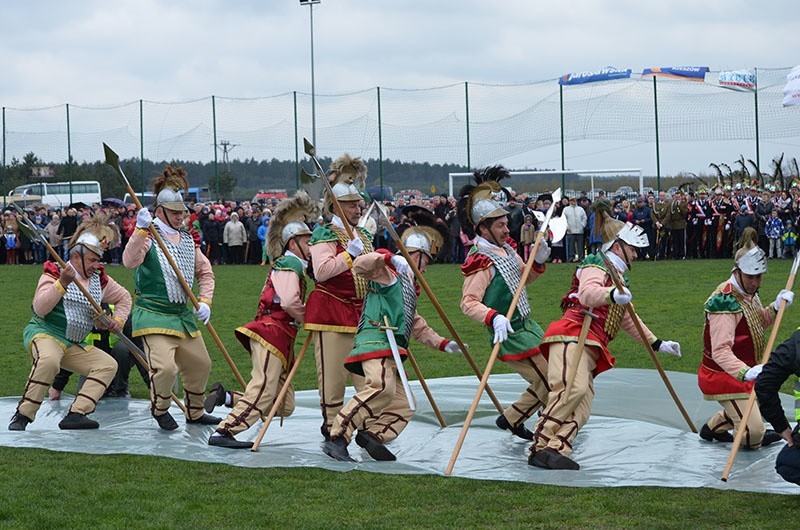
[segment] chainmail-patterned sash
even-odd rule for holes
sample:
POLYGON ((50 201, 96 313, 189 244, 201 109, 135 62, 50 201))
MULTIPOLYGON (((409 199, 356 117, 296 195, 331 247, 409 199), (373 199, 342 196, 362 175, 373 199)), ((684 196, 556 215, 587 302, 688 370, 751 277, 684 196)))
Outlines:
POLYGON ((754 295, 751 301, 747 302, 739 292, 734 290, 732 294, 742 307, 744 316, 750 332, 754 347, 754 356, 758 363, 764 353, 764 328, 762 322, 762 306, 758 294, 754 295))
MULTIPOLYGON (((511 293, 515 293, 518 286, 521 280, 522 270, 520 266, 516 251, 506 242, 503 247, 508 255, 503 256, 484 247, 478 247, 476 252, 487 256, 490 259, 505 283, 511 293)), ((517 308, 522 319, 526 319, 530 313, 530 307, 526 289, 523 288, 517 304, 517 308)))
POLYGON ((417 299, 415 286, 408 274, 401 274, 399 279, 401 283, 403 303, 403 308, 405 319, 405 339, 407 344, 409 343, 412 329, 416 312, 417 299))
MULTIPOLYGON (((364 298, 367 291, 367 280, 353 273, 352 275, 354 280, 355 293, 358 298, 364 298)), ((329 226, 336 236, 343 248, 346 248, 350 239, 347 235, 346 231, 332 224, 329 226)), ((370 239, 359 230, 353 227, 353 231, 361 240, 364 247, 362 255, 373 251, 372 243, 370 239)))
MULTIPOLYGON (((63 305, 66 317, 67 324, 66 329, 66 335, 69 340, 78 343, 82 342, 94 327, 93 318, 95 314, 92 306, 89 300, 85 298, 74 281, 66 288, 66 293, 63 298, 63 305)), ((99 304, 102 298, 102 291, 98 274, 93 274, 89 280, 89 284, 87 290, 92 298, 99 304)))
MULTIPOLYGON (((194 240, 188 232, 179 231, 180 239, 178 244, 173 244, 155 224, 158 231, 168 251, 173 258, 191 290, 193 286, 195 266, 195 253, 194 240)), ((187 303, 188 297, 169 262, 159 246, 154 245, 165 282, 169 300, 173 303, 187 303)))
POLYGON ((604 326, 604 330, 608 337, 612 341, 618 331, 625 312, 624 306, 613 303, 609 305, 604 326))

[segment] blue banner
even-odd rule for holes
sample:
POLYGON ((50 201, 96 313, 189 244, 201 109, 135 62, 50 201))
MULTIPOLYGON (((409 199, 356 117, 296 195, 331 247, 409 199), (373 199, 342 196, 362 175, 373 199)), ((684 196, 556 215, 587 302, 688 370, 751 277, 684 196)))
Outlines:
POLYGON ((597 71, 591 71, 567 74, 559 78, 559 85, 565 86, 620 79, 630 78, 632 69, 620 70, 610 66, 597 71))
POLYGON ((703 82, 706 74, 709 70, 709 67, 681 66, 679 67, 672 67, 650 68, 643 70, 642 77, 654 76, 667 77, 686 80, 690 81, 703 82))
POLYGON ((718 82, 720 86, 736 90, 747 91, 753 91, 756 87, 756 80, 755 73, 748 70, 739 70, 735 71, 724 71, 720 72, 718 82))

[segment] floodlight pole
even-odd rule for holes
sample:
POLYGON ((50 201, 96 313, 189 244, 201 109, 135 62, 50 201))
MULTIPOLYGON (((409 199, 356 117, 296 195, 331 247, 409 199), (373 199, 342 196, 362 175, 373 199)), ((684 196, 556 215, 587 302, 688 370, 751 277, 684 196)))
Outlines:
POLYGON ((315 93, 315 74, 314 51, 314 35, 313 12, 313 5, 321 3, 321 0, 300 0, 300 5, 309 5, 310 25, 310 43, 311 65, 311 89, 312 111, 312 142, 317 148, 316 127, 315 93))

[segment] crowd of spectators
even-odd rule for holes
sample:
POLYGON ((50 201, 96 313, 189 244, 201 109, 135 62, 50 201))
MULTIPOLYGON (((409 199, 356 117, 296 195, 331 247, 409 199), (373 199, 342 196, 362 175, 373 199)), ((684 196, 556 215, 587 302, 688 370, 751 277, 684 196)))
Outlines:
MULTIPOLYGON (((742 184, 683 192, 679 190, 671 195, 663 191, 633 198, 607 198, 612 203, 615 218, 641 226, 648 235, 651 245, 639 256, 643 260, 728 258, 732 256, 735 244, 746 227, 753 226, 759 233, 759 244, 771 258, 793 257, 796 251, 798 218, 800 214, 800 189, 794 184, 789 190, 765 189, 742 184)), ((192 205, 187 227, 195 233, 203 251, 214 265, 239 264, 266 265, 269 261, 264 249, 272 209, 277 205, 277 199, 262 203, 217 201, 192 205)), ((111 264, 119 263, 125 245, 135 229, 136 212, 132 206, 95 204, 87 207, 52 208, 37 206, 25 210, 25 215, 44 232, 50 244, 66 258, 68 243, 81 220, 99 211, 111 214, 121 233, 121 246, 111 251, 106 259, 111 264)), ((592 201, 587 192, 580 192, 575 196, 563 197, 554 210, 554 216, 564 216, 568 232, 562 241, 552 242, 552 263, 579 262, 589 253, 596 251, 599 241, 592 233, 593 222, 592 201)), ((471 243, 461 228, 456 212, 454 196, 439 195, 431 198, 413 197, 380 203, 396 231, 401 233, 409 224, 404 212, 407 205, 428 208, 451 234, 451 245, 436 258, 441 263, 462 263, 471 243)), ((520 255, 527 259, 543 214, 550 208, 553 199, 549 190, 539 194, 516 194, 507 201, 511 237, 517 242, 520 255)), ((18 228, 15 212, 9 208, 3 212, 3 228, 0 240, 0 264, 42 263, 50 258, 41 242, 29 240, 18 228)), ((367 199, 362 204, 362 225, 374 233, 374 247, 396 250, 385 217, 367 199)))

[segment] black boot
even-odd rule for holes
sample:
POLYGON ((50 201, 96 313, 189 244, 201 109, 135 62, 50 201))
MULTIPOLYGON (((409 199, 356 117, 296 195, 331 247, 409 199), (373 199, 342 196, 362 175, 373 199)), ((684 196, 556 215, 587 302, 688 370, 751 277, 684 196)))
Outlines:
POLYGON ((32 420, 26 416, 18 412, 16 412, 12 417, 11 421, 8 427, 9 431, 25 431, 28 424, 32 422, 32 420))
POLYGON ((710 427, 706 424, 704 424, 701 429, 699 435, 703 440, 710 441, 715 441, 726 443, 730 443, 734 441, 734 437, 730 432, 726 431, 720 432, 716 432, 712 431, 710 427))
POLYGON ((153 417, 157 422, 159 427, 163 430, 170 431, 174 430, 178 428, 178 424, 168 411, 165 414, 156 416, 155 414, 153 417))
POLYGON ((510 424, 503 414, 499 415, 495 421, 497 427, 503 430, 509 430, 513 434, 523 439, 528 440, 533 440, 533 433, 525 427, 523 423, 515 427, 510 424))
POLYGON ((75 412, 70 412, 61 421, 58 426, 63 430, 74 430, 95 429, 99 428, 99 423, 86 417, 86 415, 75 412))
POLYGON ((329 430, 326 424, 324 423, 320 426, 320 431, 325 441, 330 441, 330 435, 329 430))
POLYGON ((553 449, 549 448, 531 452, 527 464, 545 469, 556 470, 579 470, 581 466, 568 457, 562 455, 553 449))
POLYGON ((779 441, 782 440, 782 436, 777 432, 771 429, 767 429, 761 442, 761 447, 764 447, 779 441))
POLYGON ((323 452, 336 460, 352 462, 354 461, 350 456, 347 448, 348 442, 342 437, 335 437, 337 438, 332 438, 323 444, 323 452))
POLYGON ((187 418, 185 423, 189 424, 212 425, 218 425, 223 419, 216 417, 209 414, 204 413, 200 418, 194 419, 187 418))
POLYGON ((210 388, 208 395, 205 400, 204 407, 206 412, 212 412, 216 406, 221 406, 225 404, 225 399, 227 393, 221 382, 214 382, 210 388))
POLYGON ((372 458, 378 461, 395 461, 396 457, 375 435, 367 431, 363 431, 359 430, 355 438, 356 444, 365 449, 372 458))
POLYGON ((234 436, 229 433, 221 433, 217 431, 211 435, 208 441, 208 445, 213 446, 235 449, 251 449, 253 445, 253 442, 238 441, 234 436))

